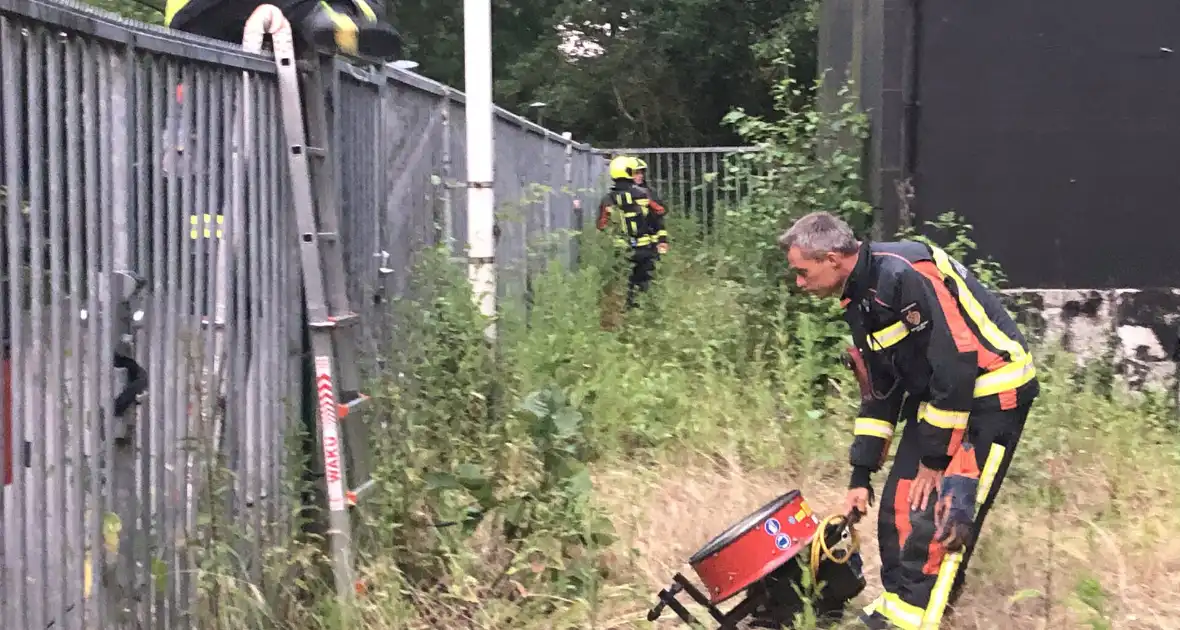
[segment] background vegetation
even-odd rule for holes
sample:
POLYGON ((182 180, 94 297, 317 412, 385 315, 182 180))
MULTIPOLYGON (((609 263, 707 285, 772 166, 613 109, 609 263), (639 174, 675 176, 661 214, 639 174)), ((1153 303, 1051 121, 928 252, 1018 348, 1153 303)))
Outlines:
MULTIPOLYGON (((857 160, 843 151, 819 150, 830 134, 863 130, 863 119, 849 109, 830 116, 789 106, 800 86, 786 79, 775 88, 776 115, 764 118, 738 111, 726 118, 745 142, 762 145, 763 153, 736 158, 728 167, 741 174, 756 161, 760 175, 745 203, 728 210, 721 236, 704 243, 683 217, 672 223, 675 247, 659 267, 659 278, 642 309, 622 316, 605 313, 622 282, 620 266, 607 241, 594 233, 581 235, 581 264, 573 271, 555 264, 534 281, 534 306, 526 327, 523 313, 506 306, 498 349, 486 346, 463 272, 435 251, 424 255, 411 296, 397 306, 406 334, 392 350, 404 360, 398 377, 378 382, 380 491, 364 508, 362 567, 367 584, 355 610, 343 611, 296 596, 316 588, 313 548, 283 548, 271 580, 245 590, 214 562, 203 569, 207 597, 220 603, 206 627, 334 628, 345 613, 366 628, 642 628, 654 594, 705 540, 774 495, 799 487, 822 514, 838 509, 843 496, 846 451, 857 394, 849 373, 836 360, 847 334, 831 305, 787 291, 772 236, 793 217, 816 208, 837 208, 854 223, 866 221, 866 209, 857 195, 857 160)), ((1180 523, 1180 447, 1172 405, 1154 393, 1132 395, 1109 387, 1109 374, 1046 348, 1039 353, 1044 390, 972 568, 970 588, 947 628, 1167 628, 1179 617, 1180 550, 1167 533, 1180 523)), ((955 235, 943 244, 959 255, 971 247, 968 228, 946 215, 938 227, 955 235)), ((866 547, 871 596, 876 594, 876 553, 871 542, 866 547)), ((997 270, 977 262, 977 272, 990 283, 1003 281, 997 270)), ((874 519, 861 526, 872 542, 874 519)))

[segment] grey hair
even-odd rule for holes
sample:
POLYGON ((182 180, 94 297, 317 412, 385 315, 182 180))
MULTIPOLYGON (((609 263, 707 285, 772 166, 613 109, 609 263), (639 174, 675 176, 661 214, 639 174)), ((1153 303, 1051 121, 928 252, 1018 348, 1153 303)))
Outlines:
POLYGON ((847 255, 855 254, 859 248, 859 243, 849 225, 843 220, 828 212, 819 211, 811 213, 800 218, 785 232, 778 239, 778 245, 785 253, 795 246, 808 259, 818 259, 831 252, 847 255))

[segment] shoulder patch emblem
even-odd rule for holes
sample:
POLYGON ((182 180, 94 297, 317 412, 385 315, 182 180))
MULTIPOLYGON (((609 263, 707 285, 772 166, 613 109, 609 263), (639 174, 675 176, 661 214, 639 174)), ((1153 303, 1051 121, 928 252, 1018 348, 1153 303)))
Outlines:
POLYGON ((923 311, 918 303, 914 302, 901 309, 900 314, 902 320, 906 328, 913 332, 919 332, 925 329, 929 324, 929 319, 923 311))

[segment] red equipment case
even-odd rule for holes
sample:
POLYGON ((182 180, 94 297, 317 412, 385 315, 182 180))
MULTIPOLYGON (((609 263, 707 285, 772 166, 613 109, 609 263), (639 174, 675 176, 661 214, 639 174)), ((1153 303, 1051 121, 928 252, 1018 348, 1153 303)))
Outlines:
MULTIPOLYGON (((769 502, 704 545, 689 561, 705 588, 703 592, 680 573, 674 574, 672 584, 658 593, 659 602, 648 613, 648 621, 656 622, 667 606, 685 623, 695 626, 700 624, 676 597, 683 591, 704 608, 720 625, 720 630, 734 630, 743 622, 752 627, 775 628, 790 627, 796 614, 803 611, 805 605, 797 588, 805 572, 811 570, 807 562, 789 562, 812 544, 820 533, 829 549, 852 538, 851 528, 858 518, 856 514, 833 521, 823 521, 813 512, 800 492, 792 490, 769 502), (743 592, 747 595, 726 613, 716 606, 743 592), (818 532, 823 523, 825 532, 818 532)), ((818 597, 809 595, 813 610, 820 620, 833 620, 842 616, 847 603, 862 591, 865 585, 859 553, 852 549, 842 562, 821 562, 815 579, 826 585, 818 597)))
POLYGON ((818 528, 819 518, 813 513, 800 492, 794 490, 775 499, 713 539, 688 561, 704 584, 712 603, 717 604, 727 600, 774 571, 808 545, 818 528))

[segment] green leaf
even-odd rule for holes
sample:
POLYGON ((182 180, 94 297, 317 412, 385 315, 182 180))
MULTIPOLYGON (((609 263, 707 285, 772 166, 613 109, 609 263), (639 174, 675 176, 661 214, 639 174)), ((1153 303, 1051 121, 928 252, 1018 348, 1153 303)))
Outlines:
POLYGON ((543 399, 543 394, 540 392, 532 392, 526 396, 522 402, 518 405, 517 409, 531 414, 537 418, 543 418, 548 416, 550 412, 548 406, 543 399))
POLYGON ((574 434, 578 429, 583 419, 581 413, 574 409, 569 407, 565 407, 556 414, 553 420, 555 430, 559 435, 566 436, 574 434))
POLYGON ((1022 589, 1008 598, 1009 605, 1012 605, 1028 599, 1043 597, 1043 593, 1037 589, 1022 589))
POLYGON ((566 483, 566 487, 573 495, 580 496, 588 495, 592 490, 592 481, 588 469, 584 466, 578 465, 575 470, 568 478, 566 483))
POLYGON ((428 489, 433 491, 444 490, 460 490, 464 489, 463 484, 453 475, 449 473, 439 472, 429 472, 423 475, 423 479, 428 489))
POLYGON ((519 527, 524 520, 527 506, 528 497, 519 497, 506 502, 503 506, 504 521, 513 526, 519 527))

